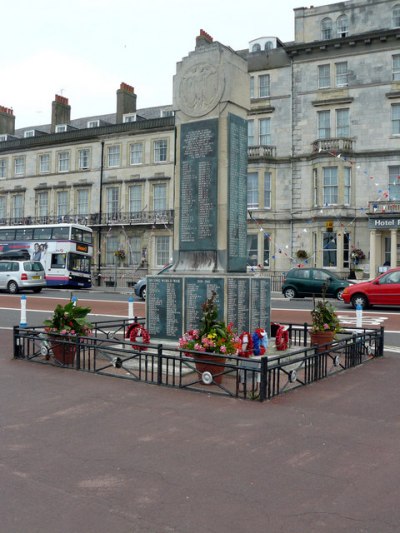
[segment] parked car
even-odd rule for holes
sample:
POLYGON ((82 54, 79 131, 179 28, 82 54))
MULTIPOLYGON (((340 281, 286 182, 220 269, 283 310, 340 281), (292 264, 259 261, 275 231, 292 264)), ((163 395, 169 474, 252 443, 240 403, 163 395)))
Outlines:
MULTIPOLYGON (((146 293, 147 277, 144 277, 137 282, 134 287, 134 291, 136 295, 144 300, 146 300, 146 293)), ((168 264, 160 270, 157 274, 158 275, 163 274, 169 270, 173 265, 174 264, 168 264)))
POLYGON ((389 270, 370 281, 361 282, 346 288, 343 294, 343 299, 346 304, 351 303, 355 309, 360 304, 364 309, 373 305, 395 305, 400 306, 400 267, 389 270))
POLYGON ((0 260, 14 260, 21 261, 23 260, 28 261, 32 260, 28 249, 21 249, 19 250, 9 250, 5 252, 1 252, 0 255, 0 260))
POLYGON ((310 296, 322 296, 323 294, 327 297, 334 297, 341 301, 343 290, 352 283, 347 280, 341 279, 338 275, 328 270, 319 268, 293 268, 287 273, 282 286, 282 293, 287 298, 292 298, 310 296))
POLYGON ((15 294, 22 290, 33 290, 33 292, 38 293, 46 286, 45 272, 42 263, 37 261, 22 261, 0 260, 0 290, 7 290, 10 294, 15 294))

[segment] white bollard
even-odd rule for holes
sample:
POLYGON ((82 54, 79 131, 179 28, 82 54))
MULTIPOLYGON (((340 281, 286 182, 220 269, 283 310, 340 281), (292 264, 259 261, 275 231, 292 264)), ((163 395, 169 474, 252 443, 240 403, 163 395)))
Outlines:
POLYGON ((77 298, 74 294, 71 299, 71 303, 72 301, 74 308, 77 304, 77 298))
POLYGON ((21 298, 21 315, 20 322, 19 326, 23 328, 28 326, 27 322, 26 313, 26 299, 27 301, 26 295, 22 295, 21 298))
POLYGON ((357 304, 356 307, 356 327, 358 328, 362 328, 363 314, 363 309, 361 304, 357 304))
POLYGON ((133 296, 129 296, 128 303, 128 319, 131 324, 133 322, 134 314, 133 307, 133 303, 134 301, 133 296))

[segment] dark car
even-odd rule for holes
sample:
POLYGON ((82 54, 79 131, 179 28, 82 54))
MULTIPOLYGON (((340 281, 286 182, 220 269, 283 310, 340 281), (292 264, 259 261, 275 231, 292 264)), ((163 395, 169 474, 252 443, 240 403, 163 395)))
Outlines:
POLYGON ((29 261, 31 258, 29 251, 29 250, 25 249, 22 249, 18 250, 11 250, 4 252, 0 252, 0 260, 10 260, 25 261, 29 261))
POLYGON ((346 288, 343 294, 343 299, 346 304, 351 303, 355 309, 360 304, 364 309, 373 305, 393 305, 400 306, 400 266, 382 274, 370 281, 361 282, 346 288))
POLYGON ((286 274, 282 288, 282 292, 286 298, 291 298, 311 296, 320 296, 333 297, 342 300, 342 295, 345 288, 351 285, 349 281, 342 279, 336 274, 328 270, 319 268, 293 268, 286 274))
MULTIPOLYGON (((146 277, 141 279, 136 283, 134 287, 134 291, 136 295, 144 300, 146 300, 146 293, 147 279, 146 277)), ((168 264, 160 270, 157 274, 158 275, 163 274, 169 270, 173 265, 174 264, 168 264)))

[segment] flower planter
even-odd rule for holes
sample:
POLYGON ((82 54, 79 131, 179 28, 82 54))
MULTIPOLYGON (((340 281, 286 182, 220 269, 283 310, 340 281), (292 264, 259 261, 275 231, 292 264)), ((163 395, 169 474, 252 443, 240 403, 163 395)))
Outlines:
POLYGON ((57 335, 49 335, 50 343, 54 358, 58 361, 64 365, 70 365, 74 364, 76 353, 76 344, 71 344, 64 341, 72 340, 76 339, 67 336, 57 335))
POLYGON ((362 270, 355 270, 355 275, 356 279, 361 280, 363 279, 364 275, 364 271, 362 270))
POLYGON ((196 353, 194 357, 195 357, 196 361, 195 362, 196 368, 200 375, 204 384, 209 385, 213 383, 218 384, 218 385, 222 383, 223 375, 225 369, 222 365, 225 364, 226 357, 219 355, 211 356, 213 355, 203 355, 196 353), (213 379, 212 383, 207 382, 207 379, 203 379, 203 372, 207 372, 211 374, 213 379), (212 364, 214 363, 221 363, 221 365, 212 364))
POLYGON ((327 349, 325 345, 332 342, 335 336, 335 331, 331 331, 327 330, 329 331, 314 332, 316 333, 310 333, 311 343, 312 346, 317 345, 318 347, 318 352, 323 352, 327 349))

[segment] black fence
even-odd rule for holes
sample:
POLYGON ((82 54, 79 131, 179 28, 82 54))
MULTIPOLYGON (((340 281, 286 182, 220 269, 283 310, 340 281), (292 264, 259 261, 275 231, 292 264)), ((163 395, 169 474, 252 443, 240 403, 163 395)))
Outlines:
POLYGON ((232 356, 217 358, 213 355, 179 349, 176 345, 132 343, 124 338, 130 322, 127 320, 94 322, 93 337, 80 337, 50 336, 44 332, 43 327, 23 328, 14 326, 14 358, 113 377, 163 386, 216 394, 245 399, 263 401, 299 387, 312 383, 361 364, 372 358, 383 356, 384 338, 384 329, 343 329, 333 342, 325 345, 313 346, 309 344, 308 325, 288 324, 289 338, 289 349, 284 352, 274 352, 274 338, 270 338, 270 347, 266 357, 254 357, 249 359, 232 356))

